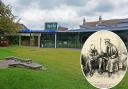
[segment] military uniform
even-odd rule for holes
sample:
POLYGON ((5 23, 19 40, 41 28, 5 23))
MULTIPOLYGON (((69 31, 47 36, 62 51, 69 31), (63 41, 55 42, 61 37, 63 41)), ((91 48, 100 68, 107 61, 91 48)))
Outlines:
POLYGON ((108 46, 106 46, 106 51, 105 51, 108 62, 107 63, 106 70, 109 70, 107 71, 112 73, 115 65, 116 69, 118 65, 117 66, 118 60, 118 52, 117 48, 112 44, 110 42, 108 46))
POLYGON ((92 70, 93 69, 94 69, 97 63, 96 62, 97 57, 98 53, 98 51, 94 48, 95 49, 90 49, 88 56, 89 57, 87 61, 86 62, 86 69, 88 67, 90 71, 91 74, 92 70))

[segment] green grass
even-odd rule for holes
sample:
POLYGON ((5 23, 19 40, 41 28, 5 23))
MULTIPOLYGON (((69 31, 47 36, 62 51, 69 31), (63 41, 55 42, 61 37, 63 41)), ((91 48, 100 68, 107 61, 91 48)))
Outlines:
MULTIPOLYGON (((37 62, 43 65, 43 66, 48 69, 45 71, 37 71, 21 68, 14 68, 0 69, 0 89, 95 89, 94 87, 87 82, 83 75, 81 71, 79 62, 80 54, 80 50, 74 49, 61 49, 43 48, 25 47, 6 47, 4 48, 0 48, 0 59, 2 59, 5 57, 11 56, 15 56, 23 58, 28 58, 33 59, 33 61, 37 62)), ((126 75, 124 78, 120 83, 120 84, 115 87, 114 89, 127 89, 128 85, 128 71, 126 75)))

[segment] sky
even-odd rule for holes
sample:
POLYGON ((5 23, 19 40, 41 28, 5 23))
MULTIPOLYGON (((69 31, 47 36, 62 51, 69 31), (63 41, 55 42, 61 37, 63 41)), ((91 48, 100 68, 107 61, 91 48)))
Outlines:
POLYGON ((105 20, 108 19, 115 19, 128 18, 128 0, 2 0, 7 6, 9 3, 12 9, 12 13, 19 18, 21 18, 20 23, 22 23, 26 25, 29 29, 35 29, 39 30, 44 29, 44 23, 47 22, 58 22, 60 26, 64 26, 70 28, 70 29, 77 28, 78 28, 81 23, 82 25, 82 21, 84 17, 85 18, 87 22, 93 21, 97 21, 100 15, 103 17, 101 18, 105 20))

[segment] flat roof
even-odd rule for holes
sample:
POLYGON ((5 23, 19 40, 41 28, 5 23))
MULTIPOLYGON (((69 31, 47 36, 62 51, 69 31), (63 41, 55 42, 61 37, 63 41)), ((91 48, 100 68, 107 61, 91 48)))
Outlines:
POLYGON ((92 28, 78 29, 64 30, 65 31, 55 30, 35 30, 37 29, 33 30, 27 29, 22 29, 17 32, 20 33, 57 33, 70 32, 94 32, 102 30, 116 31, 128 31, 128 26, 124 26, 126 27, 117 27, 103 28, 92 28))

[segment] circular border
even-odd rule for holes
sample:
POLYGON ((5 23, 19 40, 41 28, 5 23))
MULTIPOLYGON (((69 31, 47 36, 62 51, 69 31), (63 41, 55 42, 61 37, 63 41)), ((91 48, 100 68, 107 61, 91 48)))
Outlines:
POLYGON ((93 33, 87 38, 82 47, 80 54, 80 64, 82 73, 88 82, 90 84, 94 87, 96 88, 103 89, 107 89, 112 88, 116 86, 123 80, 126 75, 126 74, 128 67, 128 53, 127 48, 125 44, 121 38, 120 37, 120 36, 115 33, 111 31, 105 30, 99 30, 101 31, 97 31, 93 33), (113 33, 119 37, 124 45, 126 49, 127 55, 127 66, 124 74, 122 79, 117 83, 114 83, 116 84, 111 87, 105 88, 101 87, 103 88, 93 85, 95 84, 90 83, 86 76, 85 76, 81 62, 82 51, 83 47, 86 42, 92 35, 99 32, 103 31, 104 31, 113 33))

